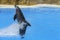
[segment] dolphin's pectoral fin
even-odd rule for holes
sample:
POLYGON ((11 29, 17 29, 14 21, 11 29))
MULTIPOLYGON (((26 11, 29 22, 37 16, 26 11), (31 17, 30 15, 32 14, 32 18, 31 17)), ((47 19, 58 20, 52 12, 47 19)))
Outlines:
POLYGON ((29 23, 26 24, 29 26, 31 26, 31 24, 29 23))
POLYGON ((25 21, 27 24, 27 26, 31 26, 31 24, 26 21, 25 21))
POLYGON ((17 17, 16 13, 14 16, 14 22, 17 17))

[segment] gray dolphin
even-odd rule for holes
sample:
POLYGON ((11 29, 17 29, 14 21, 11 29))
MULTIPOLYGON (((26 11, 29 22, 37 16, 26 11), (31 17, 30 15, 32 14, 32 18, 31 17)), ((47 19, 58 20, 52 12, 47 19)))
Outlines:
POLYGON ((14 22, 16 18, 19 24, 23 23, 23 24, 22 28, 19 29, 19 33, 22 37, 22 39, 24 34, 25 34, 27 26, 31 26, 30 23, 27 22, 21 10, 18 6, 15 5, 16 10, 16 14, 14 16, 14 22))

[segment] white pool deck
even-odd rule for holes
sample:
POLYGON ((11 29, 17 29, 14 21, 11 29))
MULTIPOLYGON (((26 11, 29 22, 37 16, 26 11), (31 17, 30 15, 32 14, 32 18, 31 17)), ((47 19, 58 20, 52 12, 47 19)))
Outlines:
MULTIPOLYGON (((39 4, 35 5, 28 6, 24 5, 17 5, 21 8, 31 8, 42 7, 55 7, 60 8, 60 5, 56 5, 50 4, 39 4)), ((0 8, 14 8, 14 5, 0 5, 0 8)))

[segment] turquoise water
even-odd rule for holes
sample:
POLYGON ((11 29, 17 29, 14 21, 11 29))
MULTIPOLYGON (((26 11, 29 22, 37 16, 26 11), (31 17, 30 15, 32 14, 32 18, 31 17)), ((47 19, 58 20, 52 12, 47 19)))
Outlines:
MULTIPOLYGON (((21 9, 26 19, 31 25, 31 27, 28 27, 26 33, 25 37, 26 38, 22 39, 18 36, 6 37, 0 37, 0 40, 60 40, 60 8, 44 7, 40 7, 42 8, 23 8, 21 9)), ((15 10, 12 8, 0 8, 0 29, 7 27, 14 22, 13 18, 15 13, 15 10)))

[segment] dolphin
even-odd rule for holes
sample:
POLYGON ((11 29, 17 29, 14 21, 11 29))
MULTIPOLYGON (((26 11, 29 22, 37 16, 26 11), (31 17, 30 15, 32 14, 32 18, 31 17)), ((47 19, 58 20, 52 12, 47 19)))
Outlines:
POLYGON ((16 19, 19 24, 23 24, 19 30, 19 34, 23 37, 21 38, 25 38, 22 36, 25 34, 27 26, 31 26, 30 23, 27 22, 23 14, 23 13, 20 8, 16 5, 15 6, 16 10, 16 14, 14 16, 14 22, 16 19))

